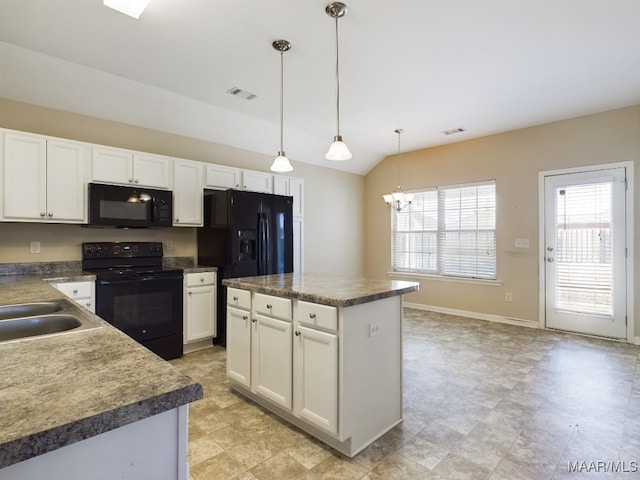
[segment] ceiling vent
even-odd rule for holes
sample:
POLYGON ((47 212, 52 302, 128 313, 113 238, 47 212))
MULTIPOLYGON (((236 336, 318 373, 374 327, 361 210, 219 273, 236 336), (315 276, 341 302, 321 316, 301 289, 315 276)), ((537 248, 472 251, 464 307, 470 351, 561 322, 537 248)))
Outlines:
POLYGON ((453 129, 442 131, 443 134, 447 135, 451 135, 464 132, 467 130, 463 128, 456 128, 454 129, 453 129))
POLYGON ((226 91, 230 94, 246 100, 251 100, 257 97, 257 95, 247 91, 245 91, 239 88, 235 87, 234 87, 226 91))

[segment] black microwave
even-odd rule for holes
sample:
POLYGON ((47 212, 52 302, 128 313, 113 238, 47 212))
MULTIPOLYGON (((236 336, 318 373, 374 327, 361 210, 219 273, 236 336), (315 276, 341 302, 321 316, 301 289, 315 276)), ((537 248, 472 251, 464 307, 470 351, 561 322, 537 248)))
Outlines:
POLYGON ((88 222, 89 226, 107 226, 137 228, 160 227, 172 227, 172 192, 135 186, 120 186, 103 184, 89 183, 88 188, 88 222))

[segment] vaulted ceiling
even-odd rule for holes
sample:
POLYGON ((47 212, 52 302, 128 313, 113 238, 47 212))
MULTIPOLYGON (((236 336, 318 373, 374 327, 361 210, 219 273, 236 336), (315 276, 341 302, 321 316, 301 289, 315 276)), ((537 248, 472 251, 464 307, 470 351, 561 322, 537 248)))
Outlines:
POLYGON ((395 0, 346 0, 350 12, 339 21, 340 42, 341 132, 354 157, 338 164, 323 159, 335 133, 335 21, 325 13, 326 0, 152 0, 138 21, 103 6, 102 0, 0 0, 0 97, 51 107, 225 144, 276 156, 279 146, 280 57, 270 44, 280 37, 291 42, 293 48, 284 54, 285 87, 284 92, 285 150, 292 163, 305 162, 366 175, 383 157, 397 152, 396 128, 404 128, 402 151, 444 144, 640 103, 640 3, 636 0, 395 0), (234 87, 256 95, 251 101, 226 92, 234 87), (463 133, 444 135, 444 130, 463 128, 463 133))

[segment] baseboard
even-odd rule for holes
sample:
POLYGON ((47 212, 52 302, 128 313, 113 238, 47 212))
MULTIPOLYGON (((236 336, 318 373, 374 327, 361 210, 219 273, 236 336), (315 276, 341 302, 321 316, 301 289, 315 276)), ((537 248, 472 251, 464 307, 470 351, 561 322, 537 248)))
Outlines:
POLYGON ((640 345, 640 337, 634 337, 634 344, 636 345, 640 345))
MULTIPOLYGON (((514 325, 538 329, 540 324, 536 321, 526 320, 495 315, 449 308, 421 304, 408 302, 403 302, 404 307, 414 309, 448 314, 470 318, 514 325)), ((637 336, 636 340, 640 340, 637 336)))

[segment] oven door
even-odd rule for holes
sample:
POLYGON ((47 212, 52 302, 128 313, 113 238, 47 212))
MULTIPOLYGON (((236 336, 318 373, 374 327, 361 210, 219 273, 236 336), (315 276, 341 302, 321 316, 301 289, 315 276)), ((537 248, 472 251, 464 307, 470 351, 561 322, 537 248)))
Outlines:
POLYGON ((149 274, 134 278, 98 279, 96 283, 96 314, 104 319, 134 339, 144 344, 151 341, 165 337, 178 336, 182 339, 183 321, 183 274, 149 274))

